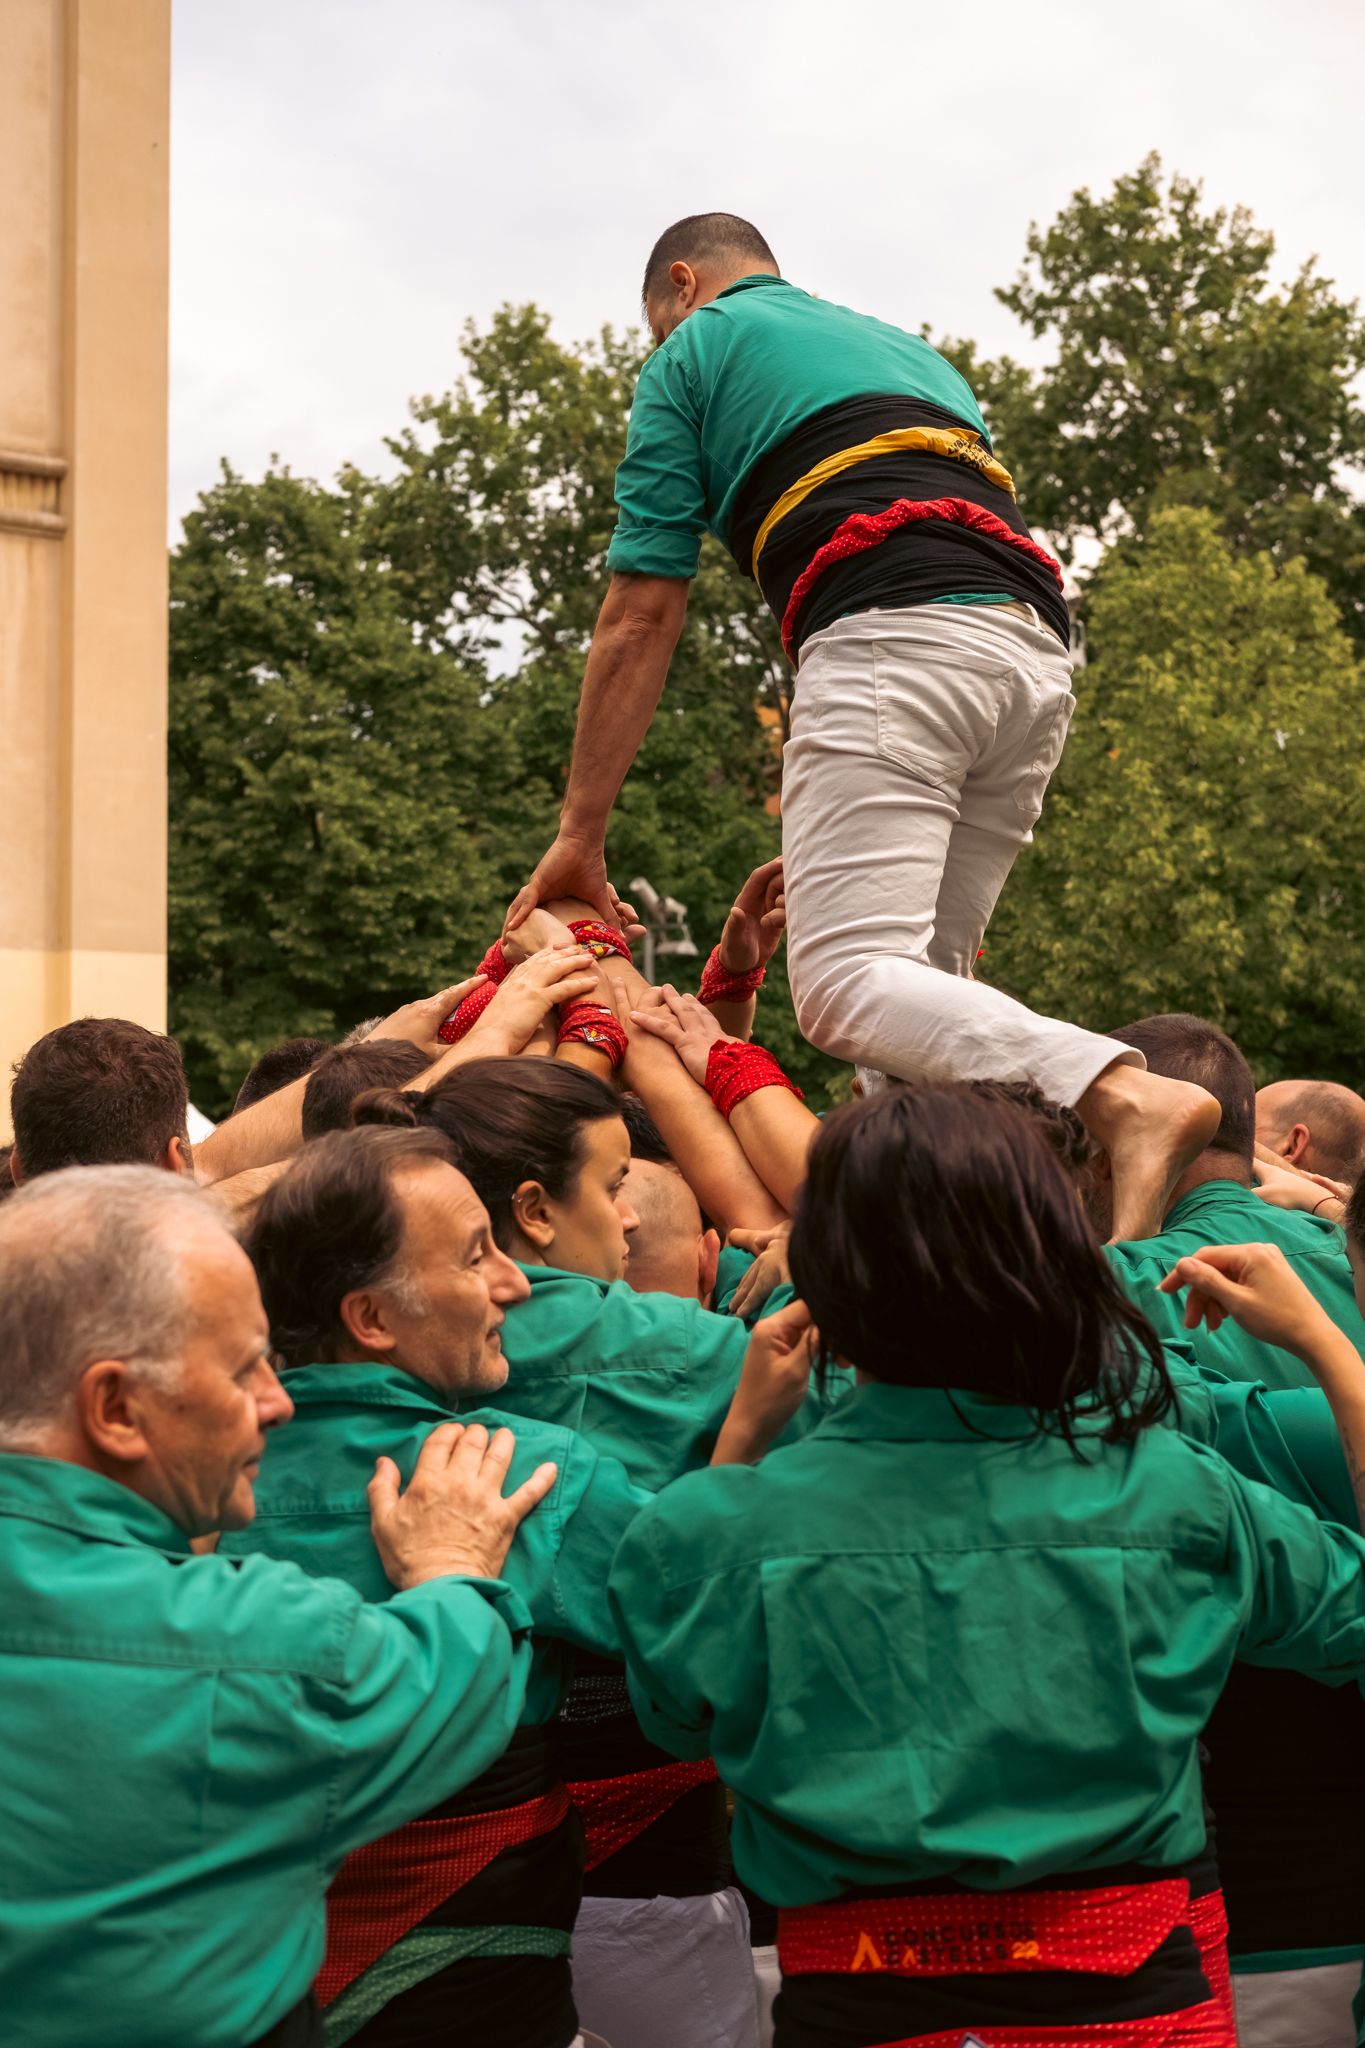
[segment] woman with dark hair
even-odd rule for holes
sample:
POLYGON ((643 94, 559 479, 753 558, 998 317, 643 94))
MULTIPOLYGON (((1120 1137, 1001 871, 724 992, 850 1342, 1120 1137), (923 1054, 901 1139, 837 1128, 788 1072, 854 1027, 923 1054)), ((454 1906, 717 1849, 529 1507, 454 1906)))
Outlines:
MULTIPOLYGON (((498 1396, 500 1410, 573 1428, 650 1491, 705 1463, 716 1447, 743 1372, 749 1385, 768 1350, 781 1345, 785 1317, 805 1329, 801 1309, 770 1318, 752 1337, 742 1322, 675 1295, 634 1293, 623 1281, 635 1219, 625 1192, 631 1144, 614 1088, 575 1066, 538 1059, 471 1060, 424 1095, 379 1091, 358 1099, 355 1120, 428 1124, 443 1134, 488 1211, 496 1244, 516 1260, 530 1283, 529 1299, 509 1303, 501 1335, 509 1376, 498 1396)), ((574 1934, 574 1992, 585 2024, 620 2048, 757 2048, 757 2018, 747 1912, 733 1882, 723 1790, 709 1761, 676 1761, 645 1738, 631 1708, 620 1663, 583 1656, 561 1723, 564 1769, 587 1835, 586 1897, 574 1934)), ((789 1418, 798 1432, 820 1418, 826 1403, 818 1392, 789 1418)))
MULTIPOLYGON (((804 1441, 751 1464, 690 1475, 645 1507, 621 1541, 610 1588, 644 1729, 677 1756, 713 1756, 735 1799, 733 1846, 742 1878, 779 1907, 778 2048, 1046 2048, 1233 2047, 1227 2002, 1205 1978, 1189 1920, 1190 1869, 1204 1846, 1197 1740, 1234 1657, 1305 1670, 1336 1684, 1365 1675, 1365 1542, 1244 1481, 1213 1452, 1158 1424, 1173 1401, 1160 1343, 1115 1282, 1058 1156, 1028 1111, 962 1087, 898 1091, 836 1113, 816 1140, 791 1242, 792 1271, 827 1351, 857 1369, 858 1388, 804 1441)), ((798 1392, 784 1371, 767 1406, 736 1453, 760 1459, 798 1392)))

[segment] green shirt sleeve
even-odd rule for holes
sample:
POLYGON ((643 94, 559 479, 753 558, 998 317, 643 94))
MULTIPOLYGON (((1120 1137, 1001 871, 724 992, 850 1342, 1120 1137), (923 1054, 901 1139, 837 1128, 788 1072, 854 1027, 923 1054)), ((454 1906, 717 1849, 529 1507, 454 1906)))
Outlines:
POLYGON ((1320 1388, 1270 1389, 1259 1383, 1227 1380, 1208 1369, 1203 1374, 1216 1415, 1216 1448, 1238 1472, 1309 1508, 1315 1515, 1355 1531, 1360 1524, 1341 1439, 1326 1396, 1320 1388))
POLYGON ((356 1599, 339 1682, 324 1687, 315 1681, 317 1711, 328 1719, 337 1759, 330 1802, 332 1854, 347 1853, 415 1817, 482 1774, 503 1753, 516 1730, 530 1670, 530 1615, 520 1597, 503 1582, 444 1576, 397 1594, 381 1608, 356 1599))
POLYGON ((1308 1509, 1223 1465, 1230 1506, 1231 1570, 1240 1577, 1244 1619, 1237 1657, 1254 1665, 1299 1671, 1328 1684, 1365 1679, 1365 1538, 1316 1516, 1308 1509))
POLYGON ((649 358, 641 370, 631 408, 625 457, 616 473, 615 494, 619 517, 606 562, 609 570, 685 579, 697 572, 701 539, 708 525, 700 428, 701 414, 688 368, 678 351, 664 347, 649 358))
MULTIPOLYGON (((612 1562, 623 1536, 651 1495, 632 1482, 623 1465, 614 1457, 600 1455, 580 1438, 567 1456, 560 1483, 561 1528, 552 1588, 554 1636, 599 1655, 619 1659, 621 1652, 618 1629, 608 1601, 607 1586, 612 1562)), ((538 1626, 550 1626, 537 1615, 538 1626)))
MULTIPOLYGON (((669 1526, 680 1511, 686 1524, 692 1483, 684 1479, 653 1503, 622 1540, 611 1575, 609 1594, 620 1632, 632 1702, 645 1733, 656 1745, 685 1760, 700 1759, 710 1754, 714 1696, 725 1696, 730 1709, 736 1676, 762 1669, 764 1634, 759 1563, 743 1573, 698 1574, 680 1586, 671 1585, 667 1560, 678 1551, 669 1526), (739 1665, 732 1650, 736 1640, 745 1646, 739 1665)), ((733 1510, 739 1513, 753 1475, 746 1467, 727 1468, 721 1484, 734 1493, 733 1510)), ((715 1510, 717 1473, 707 1473, 709 1508, 715 1510)))

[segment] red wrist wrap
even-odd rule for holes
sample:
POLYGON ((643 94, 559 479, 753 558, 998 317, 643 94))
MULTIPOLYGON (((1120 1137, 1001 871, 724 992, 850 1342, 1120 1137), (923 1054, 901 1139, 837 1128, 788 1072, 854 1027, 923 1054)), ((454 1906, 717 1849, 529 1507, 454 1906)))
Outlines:
POLYGON ((723 966, 720 955, 720 949, 717 945, 712 951, 704 967, 699 993, 699 1000, 708 1007, 718 1001, 743 1000, 752 995, 763 985, 765 970, 763 965, 739 974, 733 973, 723 966))
POLYGON ((492 1000, 498 986, 510 971, 499 941, 495 941, 481 962, 478 971, 488 977, 487 981, 463 1000, 454 1012, 439 1027, 437 1037, 446 1044, 457 1043, 466 1035, 492 1000))
POLYGON ((773 1055, 760 1046, 737 1040, 721 1040, 713 1045, 708 1060, 705 1085, 715 1105, 728 1120, 739 1103, 757 1090, 771 1086, 784 1087, 802 1100, 802 1092, 786 1075, 773 1055))
POLYGON ((581 1043, 607 1055, 613 1072, 621 1065, 627 1051, 627 1034, 613 1013, 602 1005, 581 1000, 568 1006, 562 1011, 557 1043, 581 1043))
POLYGON ((609 956, 614 955, 630 961, 632 957, 630 949, 622 934, 615 928, 599 920, 585 919, 571 922, 568 928, 581 943, 586 946, 596 960, 600 961, 609 956))

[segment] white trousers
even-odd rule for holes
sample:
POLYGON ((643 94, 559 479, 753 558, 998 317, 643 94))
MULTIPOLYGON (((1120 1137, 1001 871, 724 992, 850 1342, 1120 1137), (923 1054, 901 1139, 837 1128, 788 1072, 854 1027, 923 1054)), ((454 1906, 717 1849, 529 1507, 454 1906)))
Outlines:
POLYGON ((614 2048, 758 2048, 758 2010, 747 1906, 737 1888, 684 1898, 623 1899, 589 1896, 583 1898, 573 1933, 573 1981, 575 2001, 584 2031, 599 2034, 614 2048))
POLYGON ((907 1080, 1027 1079, 1059 1102, 1074 1104, 1101 1071, 1119 1058, 1142 1065, 1141 1056, 1106 1037, 1034 1013, 995 988, 969 978, 991 914, 1019 849, 1029 842, 1074 709, 1068 653, 1034 615, 995 606, 931 605, 855 614, 810 637, 802 651, 783 767, 782 807, 790 985, 802 1034, 834 1057, 907 1080))
POLYGON ((1359 1960, 1283 1971, 1233 1974, 1233 1986, 1240 2048, 1355 2048, 1357 2033, 1351 2005, 1362 1979, 1359 1960))

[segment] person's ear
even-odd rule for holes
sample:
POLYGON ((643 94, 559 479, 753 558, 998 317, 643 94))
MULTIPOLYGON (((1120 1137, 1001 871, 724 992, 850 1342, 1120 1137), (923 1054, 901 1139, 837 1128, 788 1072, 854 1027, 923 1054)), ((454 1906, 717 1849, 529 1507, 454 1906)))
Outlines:
POLYGON ((547 1253, 554 1242, 556 1233, 551 1202, 542 1184, 529 1179, 520 1185, 512 1196, 511 1207, 514 1224, 521 1236, 541 1254, 547 1253))
POLYGON ((1303 1123, 1294 1123, 1281 1147, 1281 1154, 1290 1165, 1299 1165, 1311 1144, 1311 1133, 1303 1123))
POLYGON ((704 1232, 699 1242, 698 1278, 699 1300, 704 1305, 709 1305, 713 1299, 717 1280, 721 1243, 720 1236, 714 1227, 704 1232))
POLYGON ((150 1448, 144 1425, 146 1408, 138 1390, 135 1375, 125 1362, 104 1360, 90 1365, 79 1379, 75 1392, 76 1413, 82 1432, 89 1443, 108 1458, 127 1465, 146 1459, 150 1448))
POLYGON ((697 296, 697 281, 695 273, 689 265, 681 261, 675 261, 669 268, 669 278, 680 301, 685 308, 691 306, 697 296))
POLYGON ((388 1322, 385 1296, 382 1289, 362 1288, 353 1290, 342 1297, 338 1307, 338 1321, 343 1331, 363 1353, 386 1355, 396 1348, 397 1339, 388 1322))
POLYGON ((165 1169, 183 1177, 193 1178, 194 1172, 192 1151, 188 1138, 176 1134, 168 1142, 163 1161, 165 1169))
POLYGON ((11 1179, 16 1190, 22 1183, 23 1179, 22 1164, 17 1143, 11 1149, 8 1162, 11 1179))

